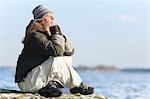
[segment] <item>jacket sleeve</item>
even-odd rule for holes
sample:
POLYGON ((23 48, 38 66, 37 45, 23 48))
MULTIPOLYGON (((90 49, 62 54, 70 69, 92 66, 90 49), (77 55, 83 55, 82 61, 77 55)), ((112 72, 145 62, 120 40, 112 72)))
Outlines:
POLYGON ((73 44, 69 38, 63 35, 65 39, 65 48, 64 55, 66 56, 70 56, 74 54, 74 48, 73 44))
POLYGON ((65 37, 64 39, 63 35, 55 34, 51 36, 51 40, 55 45, 59 45, 62 49, 64 53, 65 50, 65 37))
MULTIPOLYGON (((29 39, 30 44, 29 42, 29 44, 31 48, 30 51, 31 49, 33 54, 34 53, 41 55, 58 56, 62 56, 64 52, 62 47, 58 44, 54 43, 52 40, 48 40, 46 36, 43 34, 37 33, 39 34, 33 33, 32 32, 31 39, 29 39)), ((61 39, 62 41, 63 43, 63 39, 61 39)))

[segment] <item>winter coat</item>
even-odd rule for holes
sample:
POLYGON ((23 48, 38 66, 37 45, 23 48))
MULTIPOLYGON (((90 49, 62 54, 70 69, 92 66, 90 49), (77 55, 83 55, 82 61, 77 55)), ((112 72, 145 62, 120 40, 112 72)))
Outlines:
POLYGON ((17 63, 15 79, 15 82, 19 82, 23 81, 23 80, 31 70, 42 63, 51 56, 54 57, 66 55, 73 55, 74 51, 74 49, 71 42, 65 36, 60 33, 61 32, 59 26, 57 25, 50 28, 51 31, 49 31, 45 30, 43 24, 39 21, 32 21, 30 26, 29 28, 28 26, 26 32, 29 32, 28 37, 25 37, 25 41, 22 43, 24 43, 24 47, 21 53, 18 58, 17 63), (51 35, 47 35, 51 33, 53 35, 49 36, 51 35))

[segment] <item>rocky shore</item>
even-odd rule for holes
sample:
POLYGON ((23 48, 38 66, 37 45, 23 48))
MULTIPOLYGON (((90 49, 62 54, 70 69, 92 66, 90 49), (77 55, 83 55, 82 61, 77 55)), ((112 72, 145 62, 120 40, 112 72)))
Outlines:
POLYGON ((46 98, 42 96, 41 96, 38 94, 33 94, 27 93, 21 94, 23 93, 0 93, 0 99, 109 99, 107 97, 100 95, 88 95, 74 94, 76 95, 70 94, 64 94, 60 97, 54 97, 46 98))

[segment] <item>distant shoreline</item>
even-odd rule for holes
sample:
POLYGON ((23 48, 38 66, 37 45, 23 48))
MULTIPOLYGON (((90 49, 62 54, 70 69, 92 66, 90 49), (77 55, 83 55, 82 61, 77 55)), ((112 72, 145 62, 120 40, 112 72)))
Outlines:
POLYGON ((84 70, 97 71, 102 71, 115 72, 119 71, 126 72, 150 72, 150 69, 140 68, 124 68, 120 69, 122 68, 118 68, 115 66, 110 66, 101 65, 93 67, 81 66, 75 67, 76 70, 84 70))
MULTIPOLYGON (((76 71, 77 70, 92 71, 107 72, 121 72, 119 71, 124 72, 150 72, 150 67, 149 69, 147 68, 148 69, 144 68, 117 68, 116 66, 112 66, 100 65, 92 67, 87 66, 83 66, 79 65, 81 66, 74 67, 76 71)), ((0 66, 0 69, 9 69, 7 68, 11 69, 10 68, 14 69, 17 67, 13 66, 0 66)))

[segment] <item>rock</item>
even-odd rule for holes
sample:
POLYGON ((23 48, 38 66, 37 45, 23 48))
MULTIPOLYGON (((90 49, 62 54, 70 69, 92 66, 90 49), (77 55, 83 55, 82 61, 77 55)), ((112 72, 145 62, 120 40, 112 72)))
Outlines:
POLYGON ((3 89, 0 88, 0 99, 108 99, 108 98, 102 95, 95 95, 91 94, 93 95, 88 95, 74 94, 62 94, 62 96, 58 97, 54 97, 46 98, 42 96, 38 95, 40 94, 34 93, 36 94, 30 93, 24 93, 20 91, 15 90, 3 89))
POLYGON ((0 93, 0 99, 109 99, 107 97, 100 95, 88 95, 74 94, 75 95, 71 94, 63 94, 62 96, 58 97, 44 98, 46 97, 41 96, 38 94, 24 93, 0 93))

